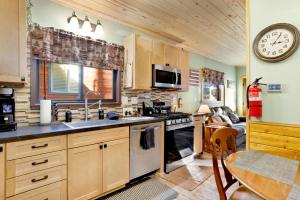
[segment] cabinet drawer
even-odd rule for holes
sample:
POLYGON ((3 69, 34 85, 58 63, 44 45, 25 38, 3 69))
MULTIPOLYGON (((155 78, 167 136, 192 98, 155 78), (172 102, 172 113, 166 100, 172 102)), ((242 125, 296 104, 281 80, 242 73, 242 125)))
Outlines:
POLYGON ((128 126, 126 127, 114 128, 101 130, 91 131, 80 133, 68 135, 68 148, 72 148, 77 147, 89 145, 103 142, 113 140, 125 138, 129 138, 129 128, 128 126))
POLYGON ((26 192, 9 198, 6 199, 8 200, 67 200, 66 185, 66 181, 61 181, 43 187, 26 192))
POLYGON ((66 164, 66 150, 62 150, 64 151, 59 151, 51 153, 43 154, 35 156, 19 159, 8 161, 7 160, 6 177, 7 179, 15 177, 42 170, 57 166, 63 165, 66 164))
POLYGON ((15 178, 7 179, 6 184, 6 196, 9 197, 18 194, 47 185, 56 182, 66 179, 66 174, 67 174, 65 165, 57 167, 56 167, 41 171, 21 176, 15 178))
POLYGON ((9 143, 7 145, 7 160, 11 160, 25 157, 37 155, 50 152, 62 150, 66 149, 66 137, 65 135, 63 136, 57 136, 44 138, 28 140, 24 141, 9 143))

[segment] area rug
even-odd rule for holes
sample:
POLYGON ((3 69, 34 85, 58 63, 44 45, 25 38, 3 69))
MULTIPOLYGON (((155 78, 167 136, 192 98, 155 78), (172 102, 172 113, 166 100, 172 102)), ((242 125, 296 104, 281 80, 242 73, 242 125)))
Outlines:
POLYGON ((175 199, 178 195, 176 191, 154 178, 150 178, 150 179, 143 180, 142 182, 136 183, 121 190, 104 197, 103 197, 98 200, 171 200, 175 199))
POLYGON ((173 171, 168 174, 161 174, 160 177, 168 181, 189 191, 191 191, 198 187, 201 184, 210 177, 213 173, 213 169, 212 167, 204 166, 191 165, 187 165, 179 168, 173 171))

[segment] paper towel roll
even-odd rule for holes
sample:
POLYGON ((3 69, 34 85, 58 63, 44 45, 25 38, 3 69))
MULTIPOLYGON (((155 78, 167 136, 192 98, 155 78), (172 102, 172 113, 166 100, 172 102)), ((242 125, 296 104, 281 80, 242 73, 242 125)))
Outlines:
POLYGON ((43 124, 47 124, 51 123, 51 100, 40 100, 40 123, 43 124))

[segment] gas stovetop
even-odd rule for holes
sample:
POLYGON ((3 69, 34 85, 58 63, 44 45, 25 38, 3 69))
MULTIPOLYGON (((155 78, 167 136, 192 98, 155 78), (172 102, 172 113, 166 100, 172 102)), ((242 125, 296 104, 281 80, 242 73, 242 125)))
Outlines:
POLYGON ((192 115, 188 113, 176 112, 171 112, 167 113, 155 113, 149 116, 154 117, 156 117, 163 118, 167 120, 175 119, 188 118, 192 116, 192 115))

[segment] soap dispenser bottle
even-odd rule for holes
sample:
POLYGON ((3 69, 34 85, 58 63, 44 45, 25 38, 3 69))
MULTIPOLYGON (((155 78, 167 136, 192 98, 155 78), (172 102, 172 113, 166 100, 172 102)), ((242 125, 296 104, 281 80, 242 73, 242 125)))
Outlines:
POLYGON ((65 114, 65 122, 72 122, 72 113, 70 109, 70 107, 69 107, 65 114))
POLYGON ((99 120, 103 120, 104 118, 104 111, 101 107, 101 100, 99 100, 99 104, 98 113, 99 120))

